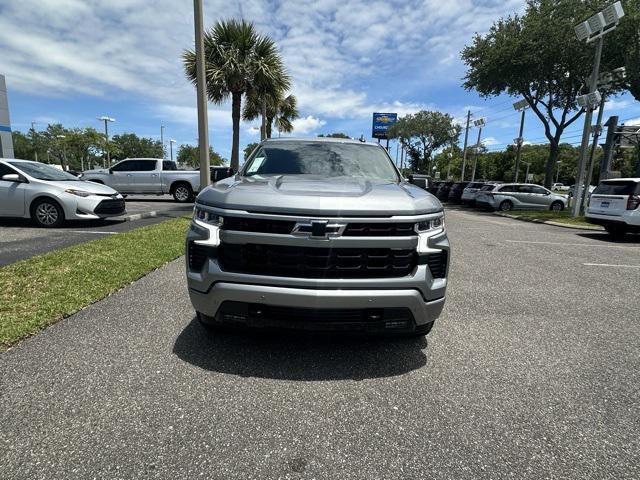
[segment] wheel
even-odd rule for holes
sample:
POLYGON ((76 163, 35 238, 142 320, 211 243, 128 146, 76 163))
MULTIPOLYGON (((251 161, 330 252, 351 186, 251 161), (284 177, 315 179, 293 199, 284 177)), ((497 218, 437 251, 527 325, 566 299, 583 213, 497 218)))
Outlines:
POLYGON ((504 201, 500 203, 499 208, 500 211, 511 211, 513 208, 513 204, 512 202, 508 200, 504 200, 504 201))
POLYGON ((559 201, 556 201, 552 203, 550 207, 550 210, 555 211, 561 211, 564 209, 564 205, 563 203, 559 201))
POLYGON ((624 226, 614 225, 607 225, 606 224, 605 229, 609 234, 612 238, 620 238, 624 237, 627 232, 626 228, 624 226))
POLYGON ((53 228, 61 226, 64 221, 64 212, 61 206, 54 200, 46 198, 38 200, 31 205, 31 219, 38 227, 49 228, 53 228))
POLYGON ((192 200, 193 195, 193 191, 190 185, 184 183, 180 183, 173 188, 173 196, 175 200, 179 203, 186 203, 192 200))

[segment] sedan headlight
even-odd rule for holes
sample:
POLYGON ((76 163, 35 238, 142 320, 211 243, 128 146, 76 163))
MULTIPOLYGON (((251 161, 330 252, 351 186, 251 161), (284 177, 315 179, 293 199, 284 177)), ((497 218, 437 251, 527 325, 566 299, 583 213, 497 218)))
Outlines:
POLYGON ((70 189, 66 189, 65 192, 76 196, 83 197, 87 197, 92 195, 92 193, 80 190, 70 189))

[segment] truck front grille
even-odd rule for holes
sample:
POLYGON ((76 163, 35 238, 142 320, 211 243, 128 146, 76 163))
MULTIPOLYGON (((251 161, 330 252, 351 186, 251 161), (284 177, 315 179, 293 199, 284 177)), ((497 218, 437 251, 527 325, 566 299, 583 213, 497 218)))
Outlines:
MULTIPOLYGON (((223 226, 223 230, 234 231, 259 233, 280 234, 291 234, 296 224, 296 221, 263 219, 236 217, 225 217, 223 226)), ((391 223, 387 222, 383 223, 367 222, 349 222, 344 231, 343 236, 385 237, 408 236, 415 236, 414 223, 391 223)))
POLYGON ((385 248, 361 248, 321 248, 248 244, 222 244, 218 250, 218 260, 223 271, 257 275, 308 278, 371 278, 400 277, 409 275, 417 265, 417 256, 414 250, 405 250, 385 248))

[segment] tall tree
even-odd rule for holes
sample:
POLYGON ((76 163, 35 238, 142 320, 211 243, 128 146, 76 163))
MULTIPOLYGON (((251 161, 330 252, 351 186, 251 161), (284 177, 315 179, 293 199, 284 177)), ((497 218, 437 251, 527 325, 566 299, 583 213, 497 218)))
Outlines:
POLYGON ((429 173, 429 169, 433 151, 452 142, 450 131, 454 128, 456 132, 455 139, 459 136, 459 127, 455 126, 450 115, 435 111, 420 111, 414 114, 409 114, 399 119, 397 123, 388 129, 388 136, 399 140, 408 154, 413 171, 429 173))
POLYGON ((244 156, 244 160, 246 161, 249 156, 255 149, 259 144, 260 143, 255 142, 247 144, 243 150, 244 156))
POLYGON ((272 130, 274 122, 276 128, 279 132, 288 133, 292 132, 294 127, 292 122, 299 117, 299 112, 297 108, 297 98, 292 94, 285 96, 279 91, 274 94, 262 97, 255 93, 247 96, 247 100, 243 109, 243 119, 249 121, 254 120, 262 115, 263 104, 263 100, 266 100, 265 110, 266 118, 264 129, 265 129, 264 138, 272 138, 272 130))
MULTIPOLYGON (((199 168, 200 163, 199 156, 199 146, 184 144, 179 147, 177 154, 177 162, 183 164, 188 165, 193 168, 199 168)), ((225 164, 226 160, 216 152, 215 152, 211 146, 209 148, 210 166, 221 166, 225 164)))
MULTIPOLYGON (((287 90, 289 81, 283 63, 274 42, 268 37, 257 33, 253 24, 245 21, 228 20, 218 22, 204 34, 204 50, 207 84, 206 88, 209 100, 219 105, 231 97, 233 132, 231 166, 236 171, 239 165, 239 143, 242 96, 253 91, 267 91, 275 86, 287 90)), ((187 77, 195 84, 196 80, 196 58, 194 50, 188 50, 183 53, 183 62, 187 77)))
MULTIPOLYGON (((545 186, 551 187, 562 133, 584 113, 577 105, 576 97, 587 92, 587 84, 593 65, 593 45, 578 41, 572 27, 598 11, 605 5, 604 0, 592 0, 588 2, 572 0, 528 0, 524 15, 504 18, 494 23, 488 34, 475 36, 471 44, 462 51, 462 58, 468 67, 465 78, 464 87, 469 90, 475 89, 481 96, 490 97, 506 93, 512 96, 524 98, 543 125, 545 135, 549 142, 549 151, 545 171, 545 186)), ((601 72, 622 66, 618 62, 619 55, 615 54, 615 41, 608 37, 602 60, 601 72)), ((616 93, 615 87, 610 93, 616 93)))

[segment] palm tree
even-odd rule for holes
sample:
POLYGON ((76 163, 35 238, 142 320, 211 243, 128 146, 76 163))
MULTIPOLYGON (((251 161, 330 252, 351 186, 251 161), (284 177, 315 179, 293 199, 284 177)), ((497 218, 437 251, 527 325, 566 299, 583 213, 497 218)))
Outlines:
MULTIPOLYGON (((254 92, 266 92, 289 88, 290 80, 276 46, 272 39, 257 32, 253 24, 243 20, 239 21, 233 20, 219 21, 204 34, 204 50, 207 85, 207 96, 214 104, 221 104, 231 97, 232 106, 233 139, 232 143, 231 166, 236 171, 239 165, 239 138, 242 95, 254 92)), ((186 50, 183 55, 183 62, 187 77, 196 84, 196 58, 194 50, 186 50)))
POLYGON ((247 98, 243 111, 243 119, 249 121, 254 120, 262 115, 264 119, 261 131, 261 139, 267 138, 271 138, 272 132, 272 127, 275 120, 276 129, 280 132, 290 133, 293 129, 292 121, 299 117, 299 113, 297 107, 297 99, 292 93, 285 97, 281 91, 277 91, 267 95, 261 96, 255 93, 250 94, 247 98), (264 107, 264 116, 263 113, 263 105, 264 107))

